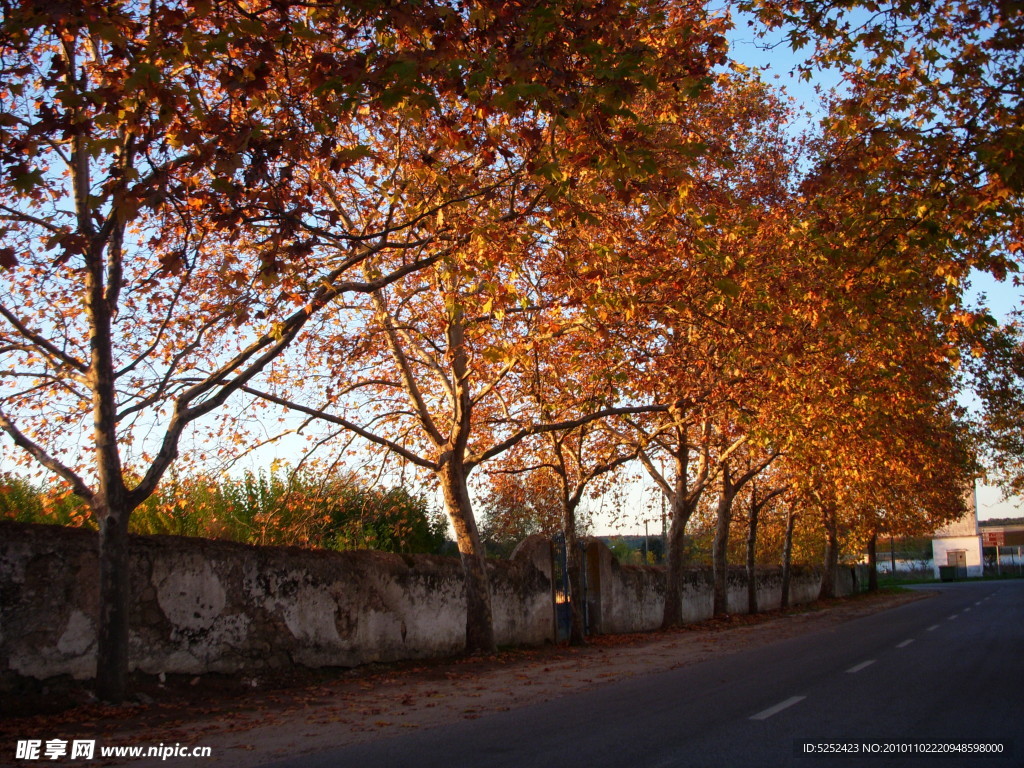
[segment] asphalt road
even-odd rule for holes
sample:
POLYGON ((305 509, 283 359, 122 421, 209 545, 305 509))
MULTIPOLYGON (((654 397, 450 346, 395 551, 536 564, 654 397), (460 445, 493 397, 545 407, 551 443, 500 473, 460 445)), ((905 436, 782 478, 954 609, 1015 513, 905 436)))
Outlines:
POLYGON ((635 678, 541 704, 455 723, 447 727, 375 741, 273 765, 300 768, 360 766, 427 768, 556 766, 563 768, 641 767, 646 768, 740 768, 744 766, 852 767, 1024 766, 1024 581, 935 584, 935 596, 813 633, 654 676, 635 678), (999 753, 933 750, 978 749, 972 745, 998 745, 999 753))

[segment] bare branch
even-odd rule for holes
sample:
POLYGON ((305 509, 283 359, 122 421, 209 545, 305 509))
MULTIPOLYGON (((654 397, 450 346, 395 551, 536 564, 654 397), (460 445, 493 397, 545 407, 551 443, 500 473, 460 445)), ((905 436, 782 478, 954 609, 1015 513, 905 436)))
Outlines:
POLYGON ((419 421, 430 438, 437 447, 445 444, 445 439, 437 428, 434 422, 411 369, 409 361, 382 295, 378 291, 371 294, 378 317, 383 325, 392 357, 399 366, 404 390, 407 395, 419 421))
POLYGON ((309 407, 248 386, 242 386, 240 390, 291 410, 296 411, 344 428, 373 443, 389 449, 417 466, 436 471, 439 468, 437 464, 422 457, 401 445, 376 434, 353 422, 320 409, 309 407))
POLYGON ((91 503, 95 495, 79 475, 49 453, 38 444, 23 434, 1 409, 0 412, 0 426, 11 438, 17 445, 31 455, 36 461, 68 482, 76 495, 91 503))
POLYGON ((672 500, 674 491, 671 485, 667 481, 662 472, 654 464, 646 450, 638 449, 638 457, 650 476, 659 487, 667 499, 672 500))
POLYGON ((508 438, 466 462, 467 467, 471 468, 494 457, 517 444, 527 437, 535 434, 572 429, 593 421, 611 416, 659 412, 668 411, 668 406, 662 405, 650 405, 648 406, 631 406, 615 408, 606 408, 576 419, 543 424, 535 424, 523 428, 508 438))
POLYGON ((28 328, 20 319, 4 306, 0 304, 0 314, 24 337, 43 353, 57 362, 70 367, 82 374, 88 373, 88 365, 76 359, 57 347, 44 337, 28 328))

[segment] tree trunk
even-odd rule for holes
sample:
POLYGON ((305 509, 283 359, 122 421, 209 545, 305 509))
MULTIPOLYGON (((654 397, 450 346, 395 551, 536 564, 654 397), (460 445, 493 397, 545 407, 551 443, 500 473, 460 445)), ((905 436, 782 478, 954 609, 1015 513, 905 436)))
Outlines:
POLYGON ((780 608, 784 609, 789 607, 789 599, 791 579, 792 553, 793 536, 797 515, 791 507, 788 511, 782 561, 782 583, 781 587, 782 591, 780 604, 780 608))
POLYGON ((101 514, 99 529, 99 612, 97 628, 97 649, 96 694, 101 701, 119 703, 125 698, 127 686, 129 631, 128 613, 130 600, 130 590, 127 524, 129 515, 123 510, 116 512, 108 510, 101 514))
POLYGON ((576 527, 575 511, 577 504, 569 500, 564 505, 563 529, 566 551, 566 563, 570 595, 570 631, 569 644, 576 646, 585 644, 584 609, 584 598, 582 584, 582 565, 576 527))
POLYGON ((755 496, 752 492, 748 521, 746 548, 746 565, 748 608, 748 614, 756 614, 758 610, 756 574, 756 553, 758 518, 760 507, 755 496))
POLYGON ((836 511, 832 506, 823 510, 823 518, 827 534, 827 538, 825 554, 824 570, 818 599, 835 598, 835 583, 838 566, 838 537, 836 511))
MULTIPOLYGON (((117 429, 117 387, 113 348, 112 310, 105 291, 116 291, 120 286, 104 284, 106 269, 102 247, 93 247, 86 256, 86 305, 90 326, 90 365, 88 378, 92 396, 93 433, 98 489, 89 502, 99 528, 99 612, 97 630, 96 694, 101 700, 116 703, 123 701, 127 691, 129 629, 128 612, 130 593, 128 546, 128 521, 132 511, 123 477, 117 429)), ((81 184, 89 175, 81 168, 76 176, 76 197, 85 194, 81 184)), ((112 246, 109 257, 113 263, 119 262, 120 252, 112 246)), ((83 150, 76 142, 76 155, 81 157, 83 150)), ((88 208, 79 200, 77 205, 80 212, 88 208)))
POLYGON ((493 627, 491 599, 484 551, 476 524, 468 491, 465 467, 457 461, 449 460, 439 474, 446 510, 455 530, 464 574, 467 609, 466 618, 466 652, 471 653, 493 653, 496 649, 493 627))
POLYGON ((713 548, 714 587, 713 594, 713 616, 718 617, 728 614, 728 544, 733 502, 735 495, 735 488, 729 480, 729 474, 727 470, 723 470, 723 479, 721 491, 717 507, 716 531, 713 548))
MULTIPOLYGON (((126 697, 129 654, 130 566, 128 547, 128 522, 132 510, 123 481, 117 447, 115 422, 111 408, 113 385, 96 386, 95 442, 97 449, 99 491, 91 499, 92 512, 98 523, 99 557, 99 611, 97 629, 96 695, 101 701, 119 703, 126 697)), ((102 382, 114 380, 96 377, 102 382)))
POLYGON ((873 531, 868 543, 868 592, 878 592, 877 558, 877 532, 873 531))
POLYGON ((685 531, 690 515, 698 499, 688 499, 686 485, 686 454, 684 449, 682 456, 677 458, 676 476, 670 503, 671 520, 668 533, 666 581, 662 628, 666 629, 682 626, 682 577, 685 558, 685 531))

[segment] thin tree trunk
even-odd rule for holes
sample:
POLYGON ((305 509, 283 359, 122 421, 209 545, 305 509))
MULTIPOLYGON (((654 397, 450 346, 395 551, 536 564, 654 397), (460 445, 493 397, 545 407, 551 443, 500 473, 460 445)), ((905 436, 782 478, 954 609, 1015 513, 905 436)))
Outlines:
MULTIPOLYGON (((733 506, 736 496, 777 458, 778 454, 772 454, 762 463, 753 465, 746 471, 734 477, 727 464, 723 464, 721 471, 722 481, 717 513, 717 519, 713 558, 714 568, 714 616, 721 616, 728 613, 728 544, 733 506)), ((777 489, 758 502, 755 483, 751 496, 751 508, 747 549, 748 610, 756 614, 756 582, 754 562, 754 552, 756 545, 756 524, 758 510, 770 499, 783 490, 777 489)), ((740 445, 742 441, 733 442, 733 447, 740 445)), ((727 455, 730 449, 723 452, 723 456, 727 455)))
POLYGON ((566 559, 570 596, 570 634, 569 641, 570 645, 585 645, 583 592, 582 585, 582 567, 579 544, 576 529, 576 518, 575 514, 576 504, 570 501, 563 506, 564 511, 563 528, 566 550, 566 559))
MULTIPOLYGON (((584 599, 580 552, 577 534, 576 513, 582 491, 582 486, 573 491, 570 484, 568 461, 565 454, 564 435, 551 434, 549 438, 558 463, 553 468, 559 478, 561 495, 562 527, 564 545, 566 549, 566 574, 569 585, 570 628, 569 644, 575 646, 585 645, 584 599)), ((582 466, 582 456, 576 455, 577 467, 582 466)), ((582 444, 582 429, 579 436, 582 444)))
POLYGON ((818 599, 823 599, 835 597, 835 584, 838 565, 838 537, 836 513, 835 508, 830 506, 823 509, 823 518, 827 534, 827 538, 824 563, 824 570, 818 599))
POLYGON ((873 531, 868 543, 868 592, 878 592, 877 558, 877 531, 873 531))
POLYGON ((717 507, 716 531, 713 548, 714 589, 713 594, 713 616, 718 617, 728 614, 728 543, 732 512, 732 506, 735 495, 735 488, 730 481, 728 470, 723 470, 723 478, 721 492, 717 507))
POLYGON ((459 462, 449 461, 439 473, 446 510, 454 527, 464 573, 467 609, 466 618, 466 651, 470 653, 490 653, 496 650, 493 626, 491 598, 484 551, 476 524, 466 482, 465 468, 459 462))
POLYGON ((746 547, 746 563, 748 610, 748 614, 756 614, 758 610, 756 574, 756 552, 758 521, 760 506, 756 498, 756 489, 752 491, 748 520, 746 547))
POLYGON ((794 529, 797 515, 791 507, 788 512, 782 560, 782 590, 780 604, 780 608, 784 609, 788 608, 790 600, 790 592, 792 565, 792 550, 794 529))

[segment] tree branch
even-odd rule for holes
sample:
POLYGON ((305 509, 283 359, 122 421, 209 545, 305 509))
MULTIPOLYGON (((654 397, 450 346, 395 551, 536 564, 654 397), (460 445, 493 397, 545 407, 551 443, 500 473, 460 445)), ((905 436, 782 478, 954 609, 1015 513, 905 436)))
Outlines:
POLYGON ((668 406, 660 405, 650 405, 648 406, 634 406, 614 408, 607 408, 572 420, 543 424, 536 424, 523 428, 505 440, 498 443, 479 455, 468 460, 466 464, 470 468, 482 463, 507 450, 531 435, 571 429, 608 416, 658 412, 668 411, 668 406))
POLYGON ((393 451, 401 457, 418 466, 435 471, 439 468, 436 463, 428 460, 410 451, 401 445, 376 434, 355 423, 341 417, 326 412, 320 409, 309 407, 248 386, 242 386, 240 390, 284 407, 342 427, 369 441, 393 451))
POLYGON ((54 360, 70 367, 82 374, 87 374, 88 366, 84 363, 67 354, 41 335, 33 331, 23 324, 20 319, 4 306, 0 304, 0 313, 14 328, 20 334, 46 355, 54 360))
POLYGON ((11 438, 17 445, 31 455, 36 461, 68 482, 72 487, 74 493, 88 502, 92 501, 95 495, 80 476, 45 450, 39 445, 22 433, 1 409, 0 412, 0 426, 11 438))

